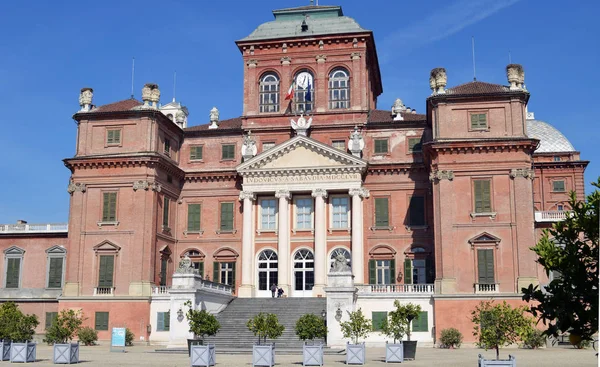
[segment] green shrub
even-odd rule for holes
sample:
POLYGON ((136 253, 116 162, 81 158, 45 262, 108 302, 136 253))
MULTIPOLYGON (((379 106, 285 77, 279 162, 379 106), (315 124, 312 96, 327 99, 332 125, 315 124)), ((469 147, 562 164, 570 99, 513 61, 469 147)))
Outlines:
POLYGON ((535 349, 544 346, 546 338, 540 330, 536 329, 532 326, 523 331, 521 336, 522 344, 522 348, 535 349))
POLYGON ((187 301, 184 305, 190 308, 189 309, 186 314, 189 326, 189 332, 194 333, 194 338, 198 338, 203 341, 206 336, 212 336, 216 335, 220 328, 220 324, 215 316, 211 314, 205 310, 196 310, 192 309, 192 305, 190 301, 187 301))
POLYGON ((316 338, 324 338, 327 334, 327 328, 323 319, 317 315, 311 314, 305 314, 300 317, 297 322, 295 326, 296 335, 302 340, 313 340, 316 338))
POLYGON ((98 334, 96 330, 90 327, 82 327, 78 332, 78 337, 80 342, 87 346, 91 346, 96 344, 96 342, 98 339, 98 334))
POLYGON ((440 348, 459 348, 462 343, 463 337, 462 333, 455 328, 448 328, 442 330, 440 336, 440 348))
POLYGON ((71 342, 73 338, 81 327, 84 320, 82 313, 80 311, 68 310, 62 310, 59 314, 53 321, 51 326, 46 331, 46 336, 43 341, 49 344, 57 343, 58 344, 65 344, 71 342))
POLYGON ((258 336, 258 344, 265 343, 267 338, 272 339, 276 339, 281 336, 285 328, 284 326, 279 323, 278 319, 276 314, 268 313, 261 313, 248 320, 246 325, 249 330, 256 336, 258 336))
POLYGON ((354 344, 358 344, 360 339, 366 338, 372 330, 371 320, 365 317, 360 308, 356 311, 350 312, 347 311, 349 316, 349 321, 341 322, 340 325, 342 333, 345 338, 350 339, 354 344))
POLYGON ((35 329, 39 324, 39 322, 36 315, 25 315, 19 310, 18 305, 13 302, 5 302, 0 305, 0 340, 5 339, 11 340, 17 342, 31 341, 35 333, 35 329))
POLYGON ((134 341, 135 335, 129 328, 126 328, 125 343, 126 346, 132 346, 134 341))

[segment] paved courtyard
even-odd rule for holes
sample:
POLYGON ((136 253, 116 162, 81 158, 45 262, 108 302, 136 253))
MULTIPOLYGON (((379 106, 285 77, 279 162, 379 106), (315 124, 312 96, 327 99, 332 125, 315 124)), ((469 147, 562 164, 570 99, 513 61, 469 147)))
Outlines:
MULTIPOLYGON (((185 354, 176 354, 154 353, 155 347, 141 346, 128 347, 125 353, 110 352, 108 347, 104 345, 90 347, 81 347, 80 357, 82 361, 82 365, 87 367, 102 366, 143 366, 147 367, 156 366, 167 367, 174 366, 189 366, 189 360, 185 354)), ((593 349, 577 350, 570 348, 558 348, 535 350, 511 349, 501 350, 501 357, 506 358, 509 353, 516 356, 518 366, 598 366, 598 360, 593 349)), ((495 357, 493 352, 470 348, 451 350, 428 348, 418 348, 417 353, 417 359, 413 361, 407 361, 402 365, 411 366, 477 366, 477 355, 481 353, 490 358, 495 357)), ((225 367, 246 367, 251 366, 251 354, 217 354, 217 365, 225 367)), ((383 348, 368 348, 367 353, 367 366, 385 366, 383 348)), ((41 366, 52 365, 52 347, 47 345, 39 344, 37 354, 38 361, 34 366, 41 366)), ((276 355, 276 366, 280 367, 289 366, 297 367, 302 365, 302 355, 276 355)), ((345 366, 345 355, 325 355, 325 366, 345 366)))

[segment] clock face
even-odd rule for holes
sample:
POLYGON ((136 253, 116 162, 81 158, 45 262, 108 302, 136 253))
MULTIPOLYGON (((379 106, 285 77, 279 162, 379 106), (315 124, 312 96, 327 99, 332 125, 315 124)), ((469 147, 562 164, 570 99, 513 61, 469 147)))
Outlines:
POLYGON ((298 87, 305 89, 307 88, 310 83, 311 87, 313 84, 312 76, 310 73, 306 72, 302 72, 297 75, 296 79, 296 83, 298 87))

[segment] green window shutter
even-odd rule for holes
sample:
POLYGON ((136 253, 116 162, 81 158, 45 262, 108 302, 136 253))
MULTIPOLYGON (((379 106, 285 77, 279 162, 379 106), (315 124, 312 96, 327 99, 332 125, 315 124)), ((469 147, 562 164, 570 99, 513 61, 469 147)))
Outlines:
POLYGON ((63 258, 58 258, 54 257, 49 259, 49 266, 48 283, 47 288, 61 288, 62 284, 63 258))
POLYGON ((564 192, 565 190, 565 182, 561 180, 559 181, 553 181, 553 191, 556 192, 564 192))
POLYGON ((236 278, 236 262, 232 262, 231 264, 232 274, 232 283, 230 284, 235 290, 236 278))
POLYGON ((482 250, 477 250, 478 259, 478 282, 481 284, 494 284, 494 268, 493 249, 484 249, 482 250))
POLYGON ((103 193, 103 210, 102 221, 108 221, 108 219, 110 215, 110 193, 103 193))
POLYGON ((165 331, 170 331, 170 311, 164 313, 164 327, 165 331))
POLYGON ((6 283, 6 288, 19 288, 20 268, 21 258, 7 258, 6 283))
POLYGON ((375 198, 375 227, 385 227, 389 226, 389 205, 388 198, 375 198))
POLYGON ((227 160, 234 159, 235 157, 235 145, 231 145, 227 144, 228 145, 222 145, 222 158, 223 160, 227 160))
POLYGON ((170 140, 165 138, 164 143, 164 152, 168 154, 170 154, 170 140))
POLYGON ((194 146, 190 148, 190 160, 202 160, 203 158, 203 147, 201 146, 194 146))
POLYGON ((102 221, 107 222, 111 222, 116 221, 116 208, 117 192, 104 192, 103 195, 103 214, 102 221))
POLYGON ((98 287, 112 287, 113 285, 114 260, 114 256, 110 256, 102 255, 100 257, 99 272, 99 276, 98 287))
POLYGON ((483 181, 479 180, 475 180, 474 183, 475 208, 475 213, 479 213, 483 212, 482 183, 483 181))
POLYGON ((430 256, 426 260, 426 283, 429 284, 433 284, 435 280, 435 270, 433 260, 430 256))
POLYGON ((169 207, 170 201, 168 197, 166 196, 164 197, 163 210, 163 227, 169 227, 169 207))
POLYGON ((410 198, 409 213, 410 225, 417 226, 421 226, 425 225, 425 212, 424 197, 420 196, 414 196, 410 198))
POLYGON ((491 181, 489 180, 484 180, 486 181, 482 181, 483 205, 483 208, 484 212, 491 212, 491 189, 490 191, 491 181))
POLYGON ((213 282, 218 283, 220 283, 220 269, 219 262, 213 262, 213 282))
POLYGON ((383 322, 386 321, 387 317, 387 312, 373 311, 372 314, 372 331, 381 331, 383 322))
POLYGON ((415 318, 412 322, 412 331, 415 332, 427 332, 428 330, 428 315, 427 311, 423 311, 425 312, 420 312, 418 317, 415 318))
POLYGON ((376 260, 372 259, 370 259, 368 264, 369 270, 369 284, 376 284, 376 260))
POLYGON ((121 142, 121 130, 115 130, 114 133, 114 143, 116 144, 120 144, 121 142))
POLYGON ((108 130, 107 133, 107 145, 114 144, 114 136, 115 130, 108 130))
POLYGON ((162 259, 161 260, 160 279, 160 286, 166 286, 167 274, 167 272, 168 260, 164 258, 162 259))
POLYGON ((407 258, 406 258, 404 262, 404 284, 412 284, 412 263, 411 259, 407 258))
POLYGON ((487 249, 486 252, 486 265, 487 283, 491 284, 495 283, 494 274, 494 265, 493 250, 491 249, 487 249))
POLYGON ((487 128, 487 115, 485 114, 471 114, 471 128, 474 129, 483 129, 487 128))
POLYGON ((58 313, 56 312, 46 312, 45 325, 45 330, 47 330, 52 324, 55 318, 57 317, 58 313))
POLYGON ((396 282, 396 275, 395 259, 391 259, 390 262, 390 284, 395 284, 396 282))
POLYGON ((189 204, 188 207, 188 225, 187 230, 190 231, 200 231, 201 205, 199 204, 189 204))
POLYGON ((221 203, 221 221, 220 226, 221 230, 225 231, 229 230, 233 230, 233 210, 234 204, 232 203, 221 203))
POLYGON ((107 312, 96 312, 95 315, 95 329, 98 330, 108 330, 109 313, 107 312))
POLYGON ((475 180, 474 183, 475 205, 475 213, 482 213, 491 212, 491 180, 475 180))
POLYGON ((200 262, 199 265, 198 271, 200 276, 203 278, 204 278, 204 262, 200 262))
POLYGON ((409 138, 408 141, 409 151, 412 152, 420 152, 422 151, 422 147, 421 138, 409 138))
POLYGON ((374 143, 375 143, 375 153, 387 153, 388 151, 388 140, 386 139, 376 139, 374 143))
POLYGON ((165 331, 164 318, 164 312, 158 312, 157 315, 157 331, 165 331))

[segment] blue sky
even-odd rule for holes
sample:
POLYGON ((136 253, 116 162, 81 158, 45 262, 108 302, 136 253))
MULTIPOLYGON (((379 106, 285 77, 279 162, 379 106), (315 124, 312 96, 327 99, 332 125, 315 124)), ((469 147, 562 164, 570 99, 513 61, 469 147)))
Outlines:
MULTIPOLYGON (((243 62, 233 41, 247 36, 259 24, 273 19, 271 9, 308 5, 310 0, 148 1, 23 1, 4 3, 0 15, 0 103, 4 114, 0 118, 0 190, 0 223, 13 223, 19 218, 34 222, 66 222, 68 218, 69 196, 66 191, 70 173, 61 160, 74 155, 76 126, 71 117, 78 109, 79 88, 89 86, 95 89, 94 103, 100 105, 128 98, 130 94, 132 57, 136 57, 135 96, 139 99, 143 83, 154 82, 160 85, 164 104, 172 99, 173 71, 177 71, 177 98, 190 109, 190 125, 207 123, 210 107, 218 106, 222 119, 241 115, 243 62)), ((321 0, 319 5, 342 5, 345 15, 355 18, 361 26, 374 31, 382 74, 384 93, 379 97, 378 108, 388 110, 394 99, 400 97, 409 106, 423 112, 429 91, 428 76, 431 68, 446 67, 450 86, 472 81, 471 36, 475 36, 477 80, 506 84, 504 68, 511 52, 513 62, 525 65, 527 87, 531 93, 529 108, 535 115, 559 128, 590 163, 586 172, 586 191, 591 190, 589 182, 600 176, 600 163, 597 145, 600 128, 595 107, 600 80, 597 68, 600 63, 597 25, 600 2, 585 1, 469 0, 421 1, 347 0, 332 2, 321 0)))

